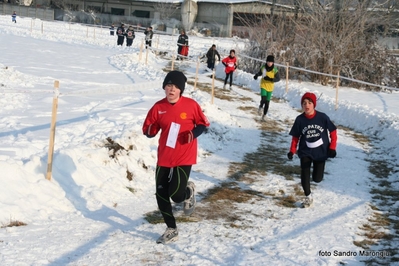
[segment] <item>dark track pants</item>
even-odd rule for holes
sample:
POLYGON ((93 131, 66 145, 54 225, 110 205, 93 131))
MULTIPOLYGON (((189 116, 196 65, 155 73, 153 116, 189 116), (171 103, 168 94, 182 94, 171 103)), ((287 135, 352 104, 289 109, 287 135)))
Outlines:
POLYGON ((262 108, 264 105, 263 111, 263 115, 266 115, 268 111, 270 102, 270 100, 267 100, 267 96, 261 96, 261 100, 260 103, 259 108, 262 108))
POLYGON ((177 203, 180 203, 191 196, 190 191, 187 187, 187 184, 191 170, 191 165, 187 166, 179 166, 171 168, 156 166, 156 198, 158 205, 158 207, 162 215, 167 226, 171 228, 176 228, 176 223, 175 218, 172 211, 172 205, 170 199, 177 203))
POLYGON ((126 37, 123 36, 118 36, 117 39, 117 45, 121 45, 122 46, 124 42, 124 38, 126 37))
POLYGON ((229 78, 230 78, 229 83, 230 87, 232 86, 233 74, 234 72, 233 71, 229 73, 226 73, 226 75, 224 83, 226 85, 229 78))
POLYGON ((313 160, 309 157, 303 157, 300 159, 301 169, 301 182, 303 190, 304 190, 305 196, 308 196, 311 192, 310 186, 311 168, 312 162, 313 164, 312 180, 317 183, 321 182, 323 180, 324 174, 325 165, 325 161, 315 161, 313 160))

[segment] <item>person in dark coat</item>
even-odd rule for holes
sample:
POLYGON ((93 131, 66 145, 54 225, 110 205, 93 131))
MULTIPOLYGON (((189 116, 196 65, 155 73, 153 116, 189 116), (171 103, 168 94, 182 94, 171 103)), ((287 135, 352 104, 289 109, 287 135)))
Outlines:
POLYGON ((121 24, 117 29, 117 45, 121 45, 122 46, 124 42, 125 35, 125 31, 124 24, 121 24))
MULTIPOLYGON (((186 35, 184 30, 181 30, 181 34, 179 35, 177 43, 178 49, 178 55, 181 55, 182 55, 182 52, 183 46, 188 46, 188 36, 186 35)), ((178 56, 177 59, 178 60, 181 58, 178 56)))
POLYGON ((115 32, 115 28, 113 23, 109 29, 110 29, 110 35, 113 36, 114 36, 115 32))
POLYGON ((16 23, 16 19, 17 15, 15 10, 12 15, 12 22, 16 23))
POLYGON ((126 37, 126 46, 132 46, 133 41, 135 38, 135 34, 133 26, 130 25, 126 31, 125 33, 126 37))
POLYGON ((213 70, 215 66, 216 56, 218 57, 218 61, 222 60, 221 59, 220 55, 216 49, 216 45, 214 43, 211 48, 208 51, 206 55, 207 59, 207 67, 212 70, 213 70))
POLYGON ((146 49, 148 48, 146 47, 151 47, 152 45, 153 32, 152 27, 147 27, 145 31, 144 30, 145 37, 146 49))

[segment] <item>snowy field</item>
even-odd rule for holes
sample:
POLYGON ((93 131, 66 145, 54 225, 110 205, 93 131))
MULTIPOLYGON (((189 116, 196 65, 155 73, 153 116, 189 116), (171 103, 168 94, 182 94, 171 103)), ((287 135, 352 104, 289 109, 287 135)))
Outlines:
MULTIPOLYGON (((204 55, 213 43, 224 58, 230 49, 236 49, 238 58, 246 42, 236 38, 212 38, 189 35, 190 49, 189 60, 174 63, 175 68, 181 69, 190 78, 184 94, 195 99, 202 107, 211 124, 207 133, 200 136, 198 164, 194 166, 190 179, 196 183, 198 209, 214 212, 203 201, 207 191, 229 180, 231 165, 242 161, 246 154, 255 153, 265 139, 284 157, 265 159, 264 163, 277 162, 285 167, 299 167, 299 159, 295 156, 293 162, 285 159, 291 138, 288 133, 300 107, 300 97, 308 90, 319 96, 316 109, 328 114, 338 128, 337 158, 327 161, 325 180, 313 188, 314 206, 306 209, 284 207, 277 204, 275 198, 291 194, 294 186, 301 182, 297 175, 290 179, 273 172, 259 173, 251 183, 239 182, 241 186, 267 196, 235 204, 236 220, 206 219, 197 213, 197 222, 178 222, 179 241, 167 246, 154 243, 165 230, 165 224, 151 224, 143 217, 156 209, 154 173, 158 137, 149 139, 142 135, 141 126, 149 108, 165 95, 161 85, 170 64, 168 57, 160 57, 151 52, 140 56, 140 46, 144 37, 143 33, 137 33, 132 47, 116 47, 116 36, 110 36, 108 30, 77 25, 19 18, 17 24, 11 24, 11 16, 0 16, 0 142, 0 225, 0 265, 295 265, 362 265, 374 256, 353 243, 364 241, 362 227, 374 215, 371 189, 377 186, 376 178, 369 168, 374 159, 389 164, 392 170, 384 177, 398 191, 399 123, 399 91, 388 93, 367 92, 349 88, 339 88, 339 109, 335 110, 335 89, 311 83, 289 81, 287 93, 284 79, 276 85, 266 122, 260 122, 256 112, 259 101, 259 81, 253 80, 253 74, 236 70, 232 91, 223 92, 233 100, 213 99, 207 91, 193 88, 198 56, 204 55), (52 180, 46 180, 54 80, 60 82, 52 180), (108 137, 125 148, 114 160, 106 147, 108 137), (263 123, 281 128, 277 136, 264 129, 263 123), (11 221, 21 221, 27 226, 5 227, 11 221), (356 137, 359 133, 369 138, 370 142, 356 137), (134 176, 130 182, 126 177, 128 171, 134 176)), ((177 36, 155 35, 153 47, 162 51, 175 52, 177 36)), ((387 246, 383 243, 370 247, 389 260, 398 255, 390 251, 398 246, 394 240, 387 246)), ((205 65, 200 63, 198 84, 211 86, 212 81, 205 65)), ((222 91, 224 73, 223 65, 216 66, 215 90, 222 91)), ((390 208, 399 208, 395 202, 390 208)))

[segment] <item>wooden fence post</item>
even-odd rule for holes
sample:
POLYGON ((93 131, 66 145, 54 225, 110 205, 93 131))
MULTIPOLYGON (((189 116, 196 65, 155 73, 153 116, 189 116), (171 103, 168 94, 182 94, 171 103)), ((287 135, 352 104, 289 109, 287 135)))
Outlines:
POLYGON ((141 62, 142 55, 143 45, 144 40, 142 40, 140 47, 139 58, 139 62, 141 62))
POLYGON ((174 70, 174 66, 175 56, 176 58, 174 51, 172 54, 171 70, 172 72, 174 70))
POLYGON ((55 135, 56 123, 57 111, 58 105, 59 85, 59 81, 55 80, 57 81, 54 81, 54 93, 52 111, 52 115, 50 133, 49 148, 48 157, 47 172, 46 179, 51 181, 52 171, 53 156, 54 148, 55 135))
POLYGON ((214 87, 215 73, 215 69, 213 69, 212 74, 212 91, 211 104, 215 103, 214 102, 214 87))
POLYGON ((289 72, 289 64, 287 61, 286 66, 287 66, 286 69, 286 93, 288 93, 288 86, 289 72))
POLYGON ((197 61, 196 72, 194 86, 194 90, 196 90, 196 86, 198 78, 199 66, 200 61, 200 57, 198 57, 197 61))
POLYGON ((147 47, 146 50, 146 58, 145 62, 146 61, 145 63, 147 66, 148 62, 148 57, 149 51, 149 47, 147 47))
POLYGON ((338 75, 336 85, 336 97, 335 110, 339 109, 338 108, 338 93, 339 83, 340 77, 339 79, 340 75, 340 71, 338 69, 337 77, 338 75))

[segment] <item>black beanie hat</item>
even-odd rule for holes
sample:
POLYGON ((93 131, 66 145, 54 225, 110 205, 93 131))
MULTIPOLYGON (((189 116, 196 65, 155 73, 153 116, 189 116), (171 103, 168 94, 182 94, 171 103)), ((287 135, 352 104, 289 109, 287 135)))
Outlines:
POLYGON ((266 61, 267 62, 274 62, 274 56, 272 55, 268 55, 266 61))
POLYGON ((170 71, 166 76, 163 83, 163 90, 167 84, 172 84, 176 86, 181 90, 181 93, 182 95, 185 88, 185 84, 187 80, 186 76, 181 72, 179 71, 170 71))

